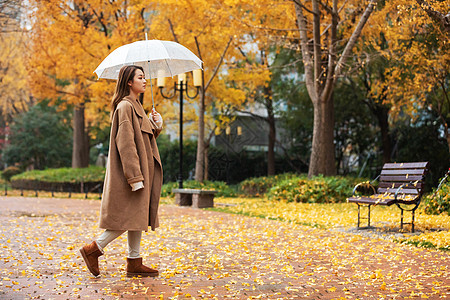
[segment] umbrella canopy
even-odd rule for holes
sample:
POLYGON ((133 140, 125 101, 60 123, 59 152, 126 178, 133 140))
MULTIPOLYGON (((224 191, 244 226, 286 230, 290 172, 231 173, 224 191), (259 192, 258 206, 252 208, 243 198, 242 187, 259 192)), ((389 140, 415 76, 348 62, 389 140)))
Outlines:
POLYGON ((117 79, 121 67, 125 65, 135 65, 143 67, 145 71, 145 75, 146 79, 162 77, 172 77, 179 74, 202 68, 202 61, 193 53, 190 50, 178 43, 170 41, 152 40, 143 40, 124 45, 116 49, 108 55, 96 69, 95 72, 99 78, 112 79, 117 79))

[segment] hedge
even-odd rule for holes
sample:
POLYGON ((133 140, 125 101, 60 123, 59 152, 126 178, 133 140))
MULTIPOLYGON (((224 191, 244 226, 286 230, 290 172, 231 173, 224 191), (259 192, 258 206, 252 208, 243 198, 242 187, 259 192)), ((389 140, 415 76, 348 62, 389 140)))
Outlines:
POLYGON ((278 184, 282 181, 288 179, 298 177, 298 175, 291 173, 285 173, 281 174, 272 176, 266 176, 249 178, 241 182, 239 185, 240 192, 248 196, 260 196, 265 194, 274 186, 278 184))
POLYGON ((364 181, 361 179, 357 179, 350 177, 333 176, 329 177, 317 176, 310 179, 305 175, 303 175, 298 177, 287 179, 280 182, 269 190, 267 194, 268 199, 278 201, 283 200, 289 202, 316 203, 330 203, 345 202, 347 197, 349 197, 352 193, 353 187, 359 182, 364 181))
POLYGON ((86 168, 64 168, 28 171, 14 176, 11 179, 11 185, 13 189, 36 190, 54 191, 67 192, 78 192, 99 191, 102 187, 105 174, 105 168, 93 166, 86 168))
MULTIPOLYGON (((228 186, 225 182, 219 181, 204 181, 203 183, 193 180, 188 180, 183 182, 183 188, 197 189, 210 190, 215 190, 218 192, 215 196, 230 197, 235 197, 238 195, 233 187, 228 186)), ((170 182, 162 186, 161 197, 174 197, 174 194, 172 193, 172 189, 178 189, 178 182, 170 182)))

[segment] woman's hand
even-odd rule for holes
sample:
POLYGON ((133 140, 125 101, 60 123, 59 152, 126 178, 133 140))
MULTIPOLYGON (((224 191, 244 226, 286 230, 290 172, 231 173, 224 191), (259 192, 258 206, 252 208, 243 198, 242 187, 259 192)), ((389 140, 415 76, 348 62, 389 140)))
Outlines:
POLYGON ((161 129, 163 124, 163 120, 160 114, 153 108, 151 113, 151 117, 152 119, 156 124, 159 130, 160 129, 161 129))

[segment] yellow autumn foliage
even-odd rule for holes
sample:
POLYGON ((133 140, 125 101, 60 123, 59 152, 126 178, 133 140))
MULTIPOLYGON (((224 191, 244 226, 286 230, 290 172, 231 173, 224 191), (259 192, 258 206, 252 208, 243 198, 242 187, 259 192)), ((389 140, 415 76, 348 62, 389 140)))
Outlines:
POLYGON ((30 98, 30 93, 27 76, 27 71, 25 63, 27 43, 26 42, 26 36, 24 32, 0 32, 0 110, 3 115, 9 118, 16 114, 27 110, 29 105, 32 103, 32 98, 30 98))
MULTIPOLYGON (((450 44, 446 34, 437 22, 433 21, 427 14, 415 1, 395 0, 384 2, 384 6, 372 14, 364 31, 365 42, 371 46, 390 63, 384 75, 386 79, 382 81, 374 82, 371 93, 375 95, 384 96, 385 102, 392 106, 391 115, 396 117, 402 109, 407 112, 413 118, 417 116, 416 112, 421 108, 426 107, 430 104, 427 99, 427 94, 439 91, 449 73, 450 57, 450 44), (385 42, 380 39, 382 35, 385 42)), ((437 11, 444 12, 448 10, 448 4, 444 1, 429 1, 430 5, 437 11)), ((441 104, 437 104, 436 109, 443 105, 445 98, 436 97, 441 104)))

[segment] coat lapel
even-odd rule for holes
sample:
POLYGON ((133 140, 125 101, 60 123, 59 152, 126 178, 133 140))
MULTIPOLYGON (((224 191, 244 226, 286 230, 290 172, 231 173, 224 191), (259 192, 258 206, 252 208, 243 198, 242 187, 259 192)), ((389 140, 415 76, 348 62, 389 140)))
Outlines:
POLYGON ((156 130, 156 126, 152 123, 146 115, 146 114, 142 106, 136 99, 132 99, 131 97, 127 96, 123 99, 131 103, 134 109, 134 110, 139 117, 142 118, 141 125, 141 131, 145 132, 151 135, 155 134, 154 133, 154 130, 156 130))

